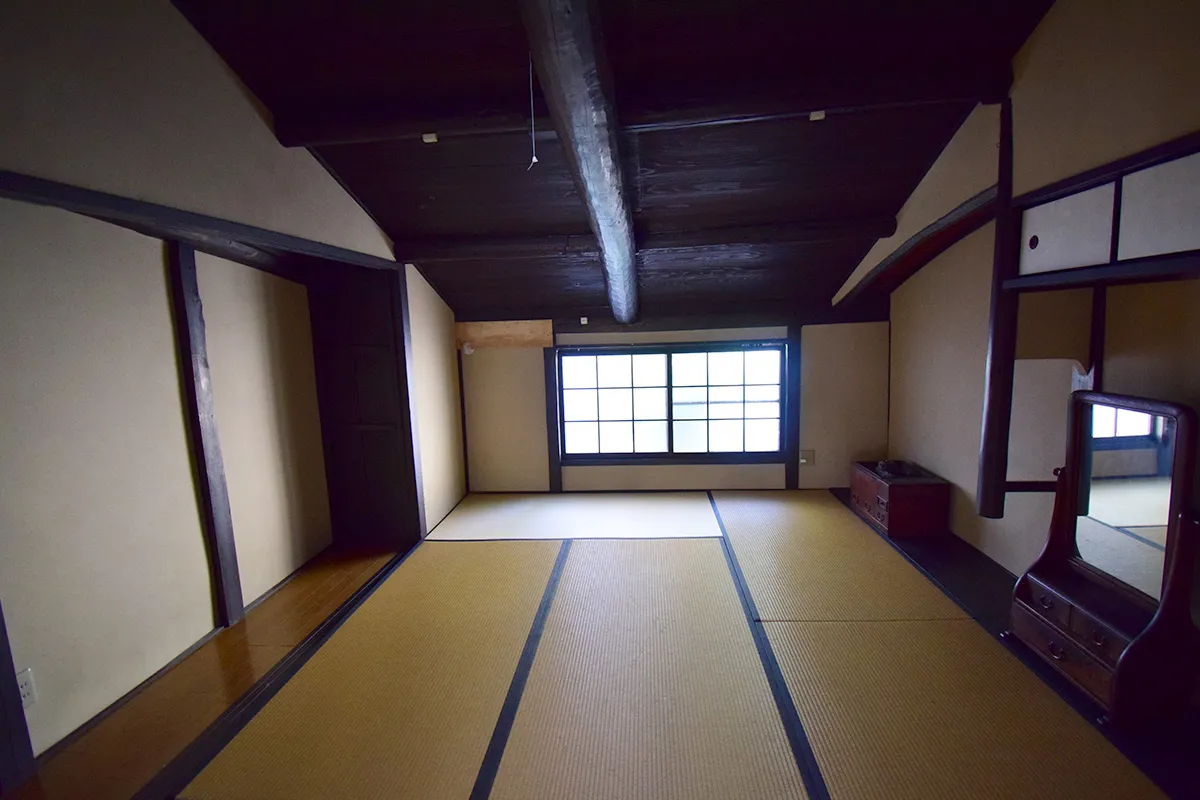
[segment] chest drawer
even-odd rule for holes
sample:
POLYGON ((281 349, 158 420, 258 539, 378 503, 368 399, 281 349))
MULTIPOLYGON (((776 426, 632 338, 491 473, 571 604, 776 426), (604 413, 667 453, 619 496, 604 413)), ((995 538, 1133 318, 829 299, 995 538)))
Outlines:
POLYGON ((1027 579, 1031 596, 1029 601, 1031 606, 1042 616, 1058 625, 1064 630, 1070 630, 1071 604, 1062 596, 1030 575, 1027 579))
POLYGON ((1081 648, 1047 624, 1034 613, 1019 604, 1014 604, 1012 612, 1013 632, 1027 645, 1106 707, 1110 705, 1112 681, 1112 672, 1081 648))
POLYGON ((1070 618, 1070 629, 1078 642, 1094 655, 1110 665, 1115 666, 1121 655, 1129 644, 1130 640, 1077 607, 1072 607, 1070 618))
POLYGON ((852 474, 851 489, 852 503, 856 509, 870 517, 886 528, 887 524, 887 506, 888 486, 860 468, 856 468, 852 474))

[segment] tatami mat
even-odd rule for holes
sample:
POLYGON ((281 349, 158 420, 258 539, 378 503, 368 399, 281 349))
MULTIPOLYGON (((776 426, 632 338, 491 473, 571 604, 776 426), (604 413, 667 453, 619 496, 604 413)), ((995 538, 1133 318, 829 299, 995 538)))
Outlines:
POLYGON ((1080 716, 969 619, 907 622, 765 623, 766 628, 833 800, 929 800, 1056 798, 1117 798, 1128 799, 1162 797, 1156 787, 1080 716))
POLYGON ((961 619, 967 615, 827 491, 795 491, 791 492, 714 492, 718 509, 762 620, 792 620, 815 621, 961 619))
POLYGON ((684 493, 648 493, 482 494, 471 494, 427 537, 432 540, 480 540, 518 538, 530 539, 716 537, 721 534, 705 492, 684 493))
POLYGON ((1089 503, 1089 514, 1094 518, 1114 527, 1155 526, 1165 526, 1170 519, 1169 509, 1171 490, 1171 478, 1113 478, 1092 481, 1089 503))
POLYGON ((491 796, 500 799, 558 798, 619 799, 803 798, 803 786, 719 543, 715 540, 668 541, 575 541, 558 589, 491 796))
POLYGON ((331 798, 465 798, 470 794, 558 551, 559 542, 490 542, 469 544, 425 543, 417 549, 180 796, 189 800, 327 800, 331 798))

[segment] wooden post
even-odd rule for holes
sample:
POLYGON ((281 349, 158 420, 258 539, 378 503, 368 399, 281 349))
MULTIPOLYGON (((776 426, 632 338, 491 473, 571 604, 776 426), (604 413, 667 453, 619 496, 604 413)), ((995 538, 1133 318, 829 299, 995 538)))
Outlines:
POLYGON ((170 291, 186 416, 202 525, 208 550, 217 623, 229 627, 244 618, 244 608, 229 499, 218 433, 206 347, 205 325, 196 274, 195 251, 189 245, 167 241, 170 291))
POLYGON ((799 462, 801 395, 801 326, 788 326, 788 338, 786 352, 785 387, 787 416, 784 421, 782 434, 784 438, 783 445, 786 460, 785 471, 785 489, 797 489, 799 481, 799 462))
POLYGON ((1019 253, 1020 217, 1012 202, 1013 178, 1013 127, 1011 99, 1005 99, 1001 106, 998 170, 998 189, 990 317, 990 326, 977 490, 977 511, 983 517, 1002 518, 1004 513, 1018 318, 1018 293, 1004 288, 1004 281, 1017 276, 1019 253))

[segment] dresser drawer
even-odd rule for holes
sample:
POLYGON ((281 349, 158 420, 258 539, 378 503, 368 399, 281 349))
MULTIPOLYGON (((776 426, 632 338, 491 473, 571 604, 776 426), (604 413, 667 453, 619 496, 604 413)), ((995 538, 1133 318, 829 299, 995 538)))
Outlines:
POLYGON ((1013 605, 1012 614, 1013 631, 1022 641, 1107 708, 1111 704, 1112 672, 1075 643, 1048 625, 1033 612, 1019 603, 1013 605))
POLYGON ((1121 655, 1129 644, 1130 640, 1077 607, 1071 607, 1070 629, 1076 640, 1094 655, 1110 665, 1115 666, 1121 655))
POLYGON ((1062 596, 1030 575, 1026 575, 1027 583, 1030 594, 1029 604, 1042 616, 1058 625, 1064 630, 1069 630, 1070 624, 1071 604, 1062 596))

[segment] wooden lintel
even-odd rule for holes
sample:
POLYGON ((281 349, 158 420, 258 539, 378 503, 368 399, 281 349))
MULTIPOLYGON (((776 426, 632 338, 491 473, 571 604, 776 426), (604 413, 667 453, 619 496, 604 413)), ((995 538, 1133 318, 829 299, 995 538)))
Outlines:
POLYGON ((552 319, 539 320, 494 321, 474 322, 460 322, 455 325, 457 345, 460 349, 467 344, 476 349, 494 347, 532 347, 540 348, 551 347, 555 344, 552 319))

